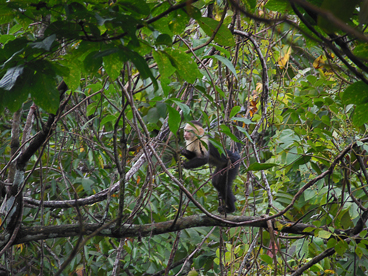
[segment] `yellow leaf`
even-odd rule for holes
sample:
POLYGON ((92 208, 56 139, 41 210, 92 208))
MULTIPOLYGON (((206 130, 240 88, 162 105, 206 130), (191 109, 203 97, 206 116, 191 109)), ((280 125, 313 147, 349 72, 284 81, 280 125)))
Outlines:
MULTIPOLYGON (((263 87, 262 83, 259 83, 259 81, 256 85, 256 90, 257 92, 261 92, 263 87)), ((254 93, 256 91, 253 91, 253 95, 254 93)))
POLYGON ((277 221, 275 221, 275 225, 274 223, 275 227, 275 229, 280 230, 281 230, 285 227, 292 226, 289 224, 284 225, 277 221))
POLYGON ((83 276, 84 275, 83 270, 84 272, 84 266, 82 265, 78 265, 75 271, 75 273, 79 276, 83 276))
POLYGON ((320 56, 316 59, 315 59, 313 63, 313 67, 316 69, 322 68, 324 66, 326 59, 327 58, 323 55, 320 56))
POLYGON ((283 69, 289 60, 290 58, 291 51, 291 47, 288 47, 288 48, 285 54, 279 58, 278 63, 278 64, 281 70, 282 69, 283 69))
POLYGON ((195 276, 199 275, 197 271, 196 273, 196 270, 194 268, 186 275, 191 276, 195 276))
POLYGON ((257 106, 257 102, 252 100, 251 102, 250 100, 249 111, 250 115, 252 116, 256 113, 258 109, 257 106))
POLYGON ((101 156, 98 157, 98 158, 100 165, 100 166, 103 170, 104 167, 104 163, 103 160, 101 156))
POLYGON ((17 246, 16 244, 16 249, 20 249, 21 253, 23 251, 24 245, 22 244, 18 244, 17 246))

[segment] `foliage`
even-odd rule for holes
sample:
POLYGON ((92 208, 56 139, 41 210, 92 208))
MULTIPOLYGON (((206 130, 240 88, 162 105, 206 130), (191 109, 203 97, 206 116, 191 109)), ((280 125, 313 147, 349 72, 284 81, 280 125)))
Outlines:
POLYGON ((89 1, 27 1, 6 1, 0 7, 0 154, 1 225, 0 254, 2 259, 1 272, 34 275, 243 275, 329 275, 366 275, 368 270, 367 229, 368 210, 367 171, 368 75, 367 18, 368 1, 320 0, 219 1, 161 1, 157 0, 89 1), (193 170, 182 170, 179 152, 184 145, 180 125, 193 119, 202 121, 213 144, 224 154, 224 148, 241 151, 242 165, 234 186, 237 209, 233 216, 218 216, 217 194, 210 183, 211 168, 205 167, 193 170))

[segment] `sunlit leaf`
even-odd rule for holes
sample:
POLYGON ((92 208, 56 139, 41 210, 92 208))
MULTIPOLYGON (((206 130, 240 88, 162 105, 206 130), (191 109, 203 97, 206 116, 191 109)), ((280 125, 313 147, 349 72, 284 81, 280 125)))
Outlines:
POLYGON ((280 68, 281 69, 283 69, 286 65, 290 58, 291 50, 292 50, 291 47, 288 47, 285 53, 281 53, 284 55, 280 56, 280 57, 278 61, 277 61, 280 68))
POLYGON ((273 167, 278 166, 278 164, 272 163, 263 163, 261 164, 256 162, 252 164, 248 167, 247 171, 257 171, 266 170, 273 167))

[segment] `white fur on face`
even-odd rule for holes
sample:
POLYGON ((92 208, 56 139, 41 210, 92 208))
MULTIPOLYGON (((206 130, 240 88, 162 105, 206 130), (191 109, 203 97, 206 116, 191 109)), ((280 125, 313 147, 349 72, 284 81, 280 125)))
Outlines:
POLYGON ((208 146, 208 137, 206 136, 202 136, 199 140, 197 137, 204 133, 204 129, 201 127, 195 124, 195 128, 192 126, 188 124, 187 123, 184 129, 184 138, 186 141, 186 149, 189 151, 195 152, 197 156, 204 156, 208 155, 208 153, 207 148, 201 143, 203 142, 207 144, 208 146))

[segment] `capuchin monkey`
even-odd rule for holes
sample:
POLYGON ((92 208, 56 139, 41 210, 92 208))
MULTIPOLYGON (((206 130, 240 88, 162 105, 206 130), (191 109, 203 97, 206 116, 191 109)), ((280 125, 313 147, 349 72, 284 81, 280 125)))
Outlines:
MULTIPOLYGON (((221 213, 231 213, 235 211, 235 203, 236 199, 232 191, 232 184, 237 175, 240 164, 228 166, 228 158, 222 154, 220 155, 218 150, 209 142, 208 136, 204 135, 204 130, 201 123, 198 121, 190 121, 194 125, 186 124, 184 131, 184 138, 186 142, 186 148, 180 152, 189 160, 183 164, 183 168, 188 169, 197 168, 208 163, 216 167, 215 171, 212 178, 212 184, 217 189, 219 198, 224 199, 226 206, 225 211, 222 205, 217 209, 221 213)), ((240 159, 239 153, 234 153, 227 149, 227 155, 229 156, 231 163, 233 163, 240 159)))

